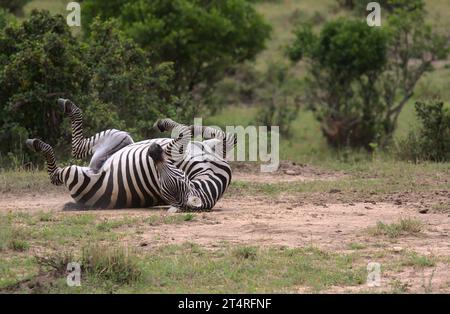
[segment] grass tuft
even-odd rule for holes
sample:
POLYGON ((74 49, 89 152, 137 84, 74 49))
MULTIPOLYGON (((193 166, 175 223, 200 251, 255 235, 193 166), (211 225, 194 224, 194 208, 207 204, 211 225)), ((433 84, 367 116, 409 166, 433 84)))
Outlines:
POLYGON ((142 277, 142 272, 138 262, 138 259, 134 252, 131 251, 124 247, 110 247, 96 245, 92 246, 87 246, 83 248, 82 253, 81 263, 83 271, 89 275, 99 279, 111 281, 118 284, 129 284, 137 281, 142 277))
POLYGON ((257 252, 258 252, 256 247, 252 247, 245 246, 234 249, 232 252, 233 256, 234 256, 239 259, 246 259, 255 260, 257 256, 257 252))
POLYGON ((408 218, 403 218, 397 223, 386 224, 378 220, 376 227, 368 229, 370 234, 377 236, 386 236, 390 238, 397 238, 403 235, 411 235, 420 233, 422 230, 422 223, 420 220, 408 218))

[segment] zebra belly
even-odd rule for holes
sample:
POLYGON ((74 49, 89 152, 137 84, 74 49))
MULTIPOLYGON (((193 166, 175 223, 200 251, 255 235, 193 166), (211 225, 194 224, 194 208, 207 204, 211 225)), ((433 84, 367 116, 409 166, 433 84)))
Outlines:
POLYGON ((148 155, 148 149, 151 143, 156 142, 163 145, 171 139, 153 139, 128 145, 112 155, 104 164, 102 168, 96 173, 89 168, 85 167, 76 167, 80 169, 73 176, 77 176, 77 180, 72 180, 68 187, 72 197, 77 202, 89 206, 101 208, 118 208, 145 207, 164 204, 160 194, 159 185, 155 167, 153 161, 148 155))

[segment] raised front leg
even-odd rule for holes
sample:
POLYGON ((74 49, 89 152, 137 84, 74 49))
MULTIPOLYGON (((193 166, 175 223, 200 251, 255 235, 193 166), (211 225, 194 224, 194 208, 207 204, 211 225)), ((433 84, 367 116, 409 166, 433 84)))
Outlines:
POLYGON ((83 125, 82 110, 76 106, 73 102, 67 99, 59 99, 58 103, 61 107, 66 115, 71 119, 72 137, 72 157, 79 159, 84 158, 89 155, 93 155, 90 164, 90 168, 94 171, 98 171, 105 161, 113 154, 122 148, 135 142, 127 132, 114 129, 110 129, 105 131, 100 132, 91 137, 87 138, 83 137, 83 125))
POLYGON ((161 132, 168 131, 172 131, 175 129, 182 129, 182 127, 187 127, 191 135, 201 134, 204 139, 215 139, 223 143, 221 148, 220 146, 221 152, 220 150, 219 154, 222 158, 226 158, 228 153, 233 149, 237 142, 237 137, 233 134, 227 133, 212 127, 194 125, 186 126, 182 124, 176 122, 171 119, 167 118, 165 119, 161 119, 156 122, 154 126, 158 128, 161 132))

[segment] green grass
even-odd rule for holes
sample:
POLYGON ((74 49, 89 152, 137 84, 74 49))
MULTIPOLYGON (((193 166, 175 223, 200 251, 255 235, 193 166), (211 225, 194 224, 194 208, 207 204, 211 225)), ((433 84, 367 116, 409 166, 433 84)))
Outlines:
POLYGON ((154 226, 162 224, 178 224, 184 222, 192 221, 195 219, 195 215, 191 213, 184 213, 186 214, 166 215, 152 215, 146 218, 144 221, 147 224, 154 226))
POLYGON ((408 235, 416 235, 422 232, 423 224, 420 220, 408 218, 402 218, 396 223, 387 224, 380 221, 377 223, 376 227, 369 229, 369 233, 375 236, 386 236, 390 238, 397 238, 401 236, 408 235))
POLYGON ((336 168, 346 171, 349 175, 333 180, 320 180, 301 182, 259 183, 244 181, 232 181, 228 194, 235 195, 261 194, 273 197, 278 197, 284 193, 293 194, 302 194, 307 197, 314 193, 327 193, 333 189, 340 189, 339 197, 343 200, 357 200, 362 201, 369 198, 384 200, 386 195, 401 192, 428 192, 438 190, 446 190, 450 189, 450 184, 446 178, 450 172, 449 164, 432 164, 416 165, 399 162, 372 162, 345 166, 342 164, 336 165, 336 168))
POLYGON ((101 222, 96 225, 97 230, 101 231, 105 231, 109 232, 113 229, 119 228, 125 226, 131 226, 136 223, 140 220, 137 218, 124 218, 122 219, 115 219, 111 220, 105 219, 101 222))
POLYGON ((367 246, 361 243, 350 243, 349 246, 350 249, 355 250, 361 250, 366 248, 367 246))
POLYGON ((204 293, 269 292, 294 291, 301 286, 306 286, 312 291, 318 291, 335 285, 352 286, 364 284, 365 278, 365 268, 356 264, 356 257, 352 255, 330 253, 313 247, 290 249, 277 247, 263 248, 253 248, 243 247, 233 248, 227 247, 216 250, 205 250, 193 244, 188 243, 181 245, 161 247, 146 253, 127 253, 126 257, 121 253, 112 253, 114 248, 106 253, 102 250, 96 250, 91 253, 101 255, 90 260, 89 263, 106 270, 98 277, 98 271, 88 271, 82 275, 82 287, 67 287, 63 281, 58 279, 49 292, 73 292, 77 293, 108 292, 125 293, 129 292, 142 293, 204 293), (125 279, 121 278, 126 273, 125 279))
POLYGON ((435 266, 436 262, 434 257, 433 256, 429 256, 421 255, 415 252, 407 252, 402 262, 401 261, 401 266, 425 267, 431 267, 435 266))
POLYGON ((139 259, 133 252, 126 248, 120 246, 114 247, 94 245, 83 247, 81 261, 82 269, 86 275, 91 277, 90 280, 101 281, 111 281, 116 284, 129 284, 137 282, 142 275, 142 271, 139 265, 139 259))

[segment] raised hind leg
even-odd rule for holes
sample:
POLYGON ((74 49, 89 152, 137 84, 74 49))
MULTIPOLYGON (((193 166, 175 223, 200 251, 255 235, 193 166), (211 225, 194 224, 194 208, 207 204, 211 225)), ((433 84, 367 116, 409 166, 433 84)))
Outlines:
POLYGON ((114 129, 110 129, 105 131, 100 132, 91 137, 87 138, 83 137, 83 125, 82 110, 71 101, 67 99, 59 99, 58 103, 61 107, 66 115, 70 118, 72 131, 72 153, 73 157, 80 159, 89 155, 93 155, 89 166, 93 171, 97 171, 110 156, 122 148, 135 142, 127 132, 114 129))
POLYGON ((41 152, 45 159, 47 163, 47 171, 49 175, 52 184, 56 185, 60 185, 64 183, 63 170, 59 167, 56 166, 56 163, 53 148, 48 144, 44 142, 39 139, 27 139, 26 142, 27 147, 33 151, 37 152, 41 152))
MULTIPOLYGON (((86 178, 86 169, 89 171, 86 167, 73 166, 69 166, 62 168, 56 166, 55 155, 52 147, 48 144, 39 139, 27 139, 26 142, 26 146, 31 150, 37 152, 41 152, 47 163, 47 171, 49 175, 51 183, 55 185, 63 185, 72 193, 72 188, 76 186, 78 182, 78 179, 82 177, 86 178)), ((78 210, 91 208, 81 203, 68 203, 64 206, 63 210, 78 210)))

